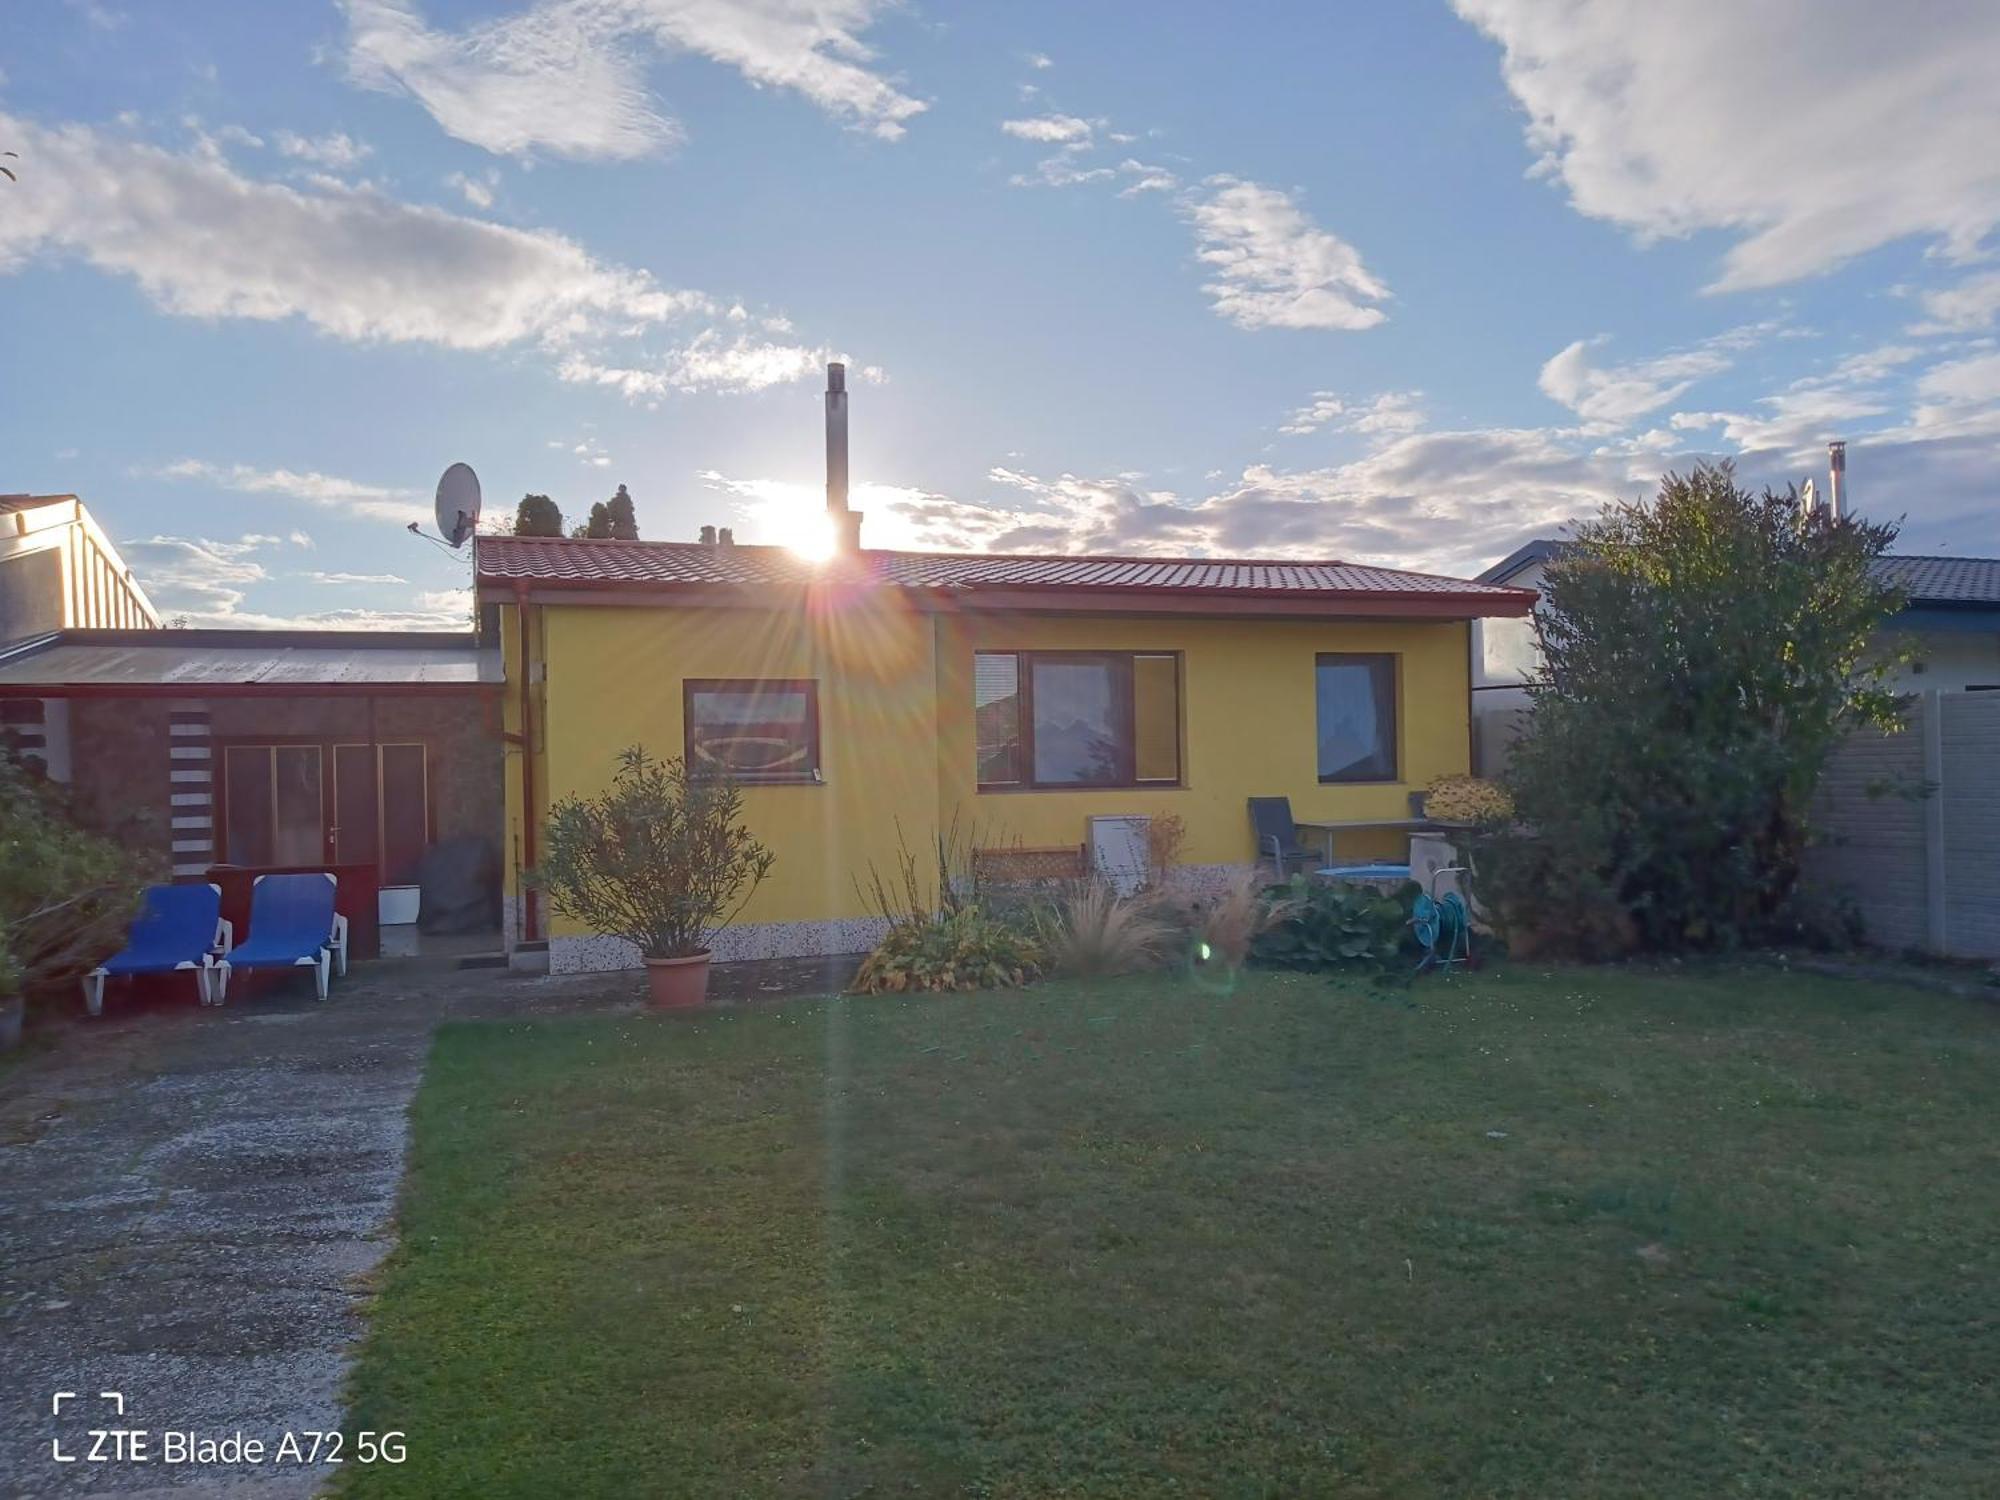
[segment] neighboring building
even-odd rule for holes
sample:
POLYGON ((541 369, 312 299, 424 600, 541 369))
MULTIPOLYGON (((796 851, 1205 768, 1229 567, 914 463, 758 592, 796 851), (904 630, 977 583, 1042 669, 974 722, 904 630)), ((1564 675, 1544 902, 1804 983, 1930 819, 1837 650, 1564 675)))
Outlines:
POLYGON ((0 495, 0 644, 64 628, 158 628, 160 616, 107 537, 75 495, 0 495))
MULTIPOLYGON (((60 631, 0 650, 0 700, 34 703, 66 730, 63 755, 44 757, 51 775, 69 786, 74 809, 86 824, 156 852, 177 878, 199 878, 216 865, 372 867, 377 885, 408 890, 425 849, 440 839, 470 834, 487 840, 498 863, 502 801, 497 699, 502 686, 499 651, 467 633, 184 630, 60 631)), ((380 905, 386 921, 400 917, 394 897, 380 905)))
MULTIPOLYGON (((1892 679, 1896 691, 1947 690, 2000 690, 2000 559, 1898 555, 1879 559, 1878 575, 1904 589, 1907 603, 1884 629, 1910 650, 1910 660, 1892 679)), ((1505 750, 1518 733, 1527 698, 1526 685, 1539 679, 1540 663, 1531 617, 1479 620, 1473 628, 1473 695, 1480 770, 1490 773, 1504 764, 1505 750)), ((1479 583, 1541 590, 1546 567, 1565 550, 1561 540, 1537 538, 1476 576, 1479 583)))
MULTIPOLYGON (((1409 792, 1469 765, 1468 623, 1484 614, 1525 614, 1534 596, 1453 579, 1345 564, 843 552, 820 564, 781 548, 483 536, 474 545, 479 602, 499 606, 507 675, 509 892, 533 854, 550 801, 607 785, 618 750, 634 744, 744 777, 748 823, 778 857, 772 875, 724 938, 720 958, 861 951, 880 931, 864 892, 874 871, 892 878, 903 849, 928 863, 940 833, 954 828, 977 848, 1088 851, 1094 818, 1181 817, 1186 828, 1181 857, 1196 875, 1252 862, 1247 798, 1287 794, 1299 819, 1406 819, 1409 792), (535 818, 524 822, 523 770, 535 818)), ((557 924, 550 949, 556 971, 632 962, 625 945, 557 924)))
MULTIPOLYGON (((159 627, 161 617, 114 547, 75 495, 0 495, 0 647, 71 627, 130 628, 159 627)), ((33 698, 17 698, 0 691, 0 734, 20 752, 60 775, 68 774, 69 734, 66 705, 33 698)))

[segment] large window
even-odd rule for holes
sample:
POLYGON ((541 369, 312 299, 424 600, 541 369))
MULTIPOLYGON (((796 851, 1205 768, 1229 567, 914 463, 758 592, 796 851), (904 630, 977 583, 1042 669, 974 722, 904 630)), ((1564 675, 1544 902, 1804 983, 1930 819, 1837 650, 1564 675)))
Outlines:
POLYGON ((1173 653, 1091 652, 977 653, 974 671, 974 708, 978 785, 984 789, 1039 787, 1122 787, 1177 784, 1181 777, 1180 748, 1179 657, 1173 653))
POLYGON ((814 782, 821 779, 819 728, 816 685, 812 680, 746 680, 738 681, 688 681, 685 685, 685 755, 691 775, 729 776, 745 782, 814 782))
POLYGON ((1355 654, 1320 654, 1316 660, 1316 716, 1318 780, 1323 783, 1394 781, 1397 776, 1397 662, 1393 655, 1355 654))
POLYGON ((432 833, 427 746, 420 742, 322 744, 301 741, 275 744, 226 743, 222 751, 222 857, 229 863, 257 867, 332 863, 376 865, 381 885, 413 885, 432 833))

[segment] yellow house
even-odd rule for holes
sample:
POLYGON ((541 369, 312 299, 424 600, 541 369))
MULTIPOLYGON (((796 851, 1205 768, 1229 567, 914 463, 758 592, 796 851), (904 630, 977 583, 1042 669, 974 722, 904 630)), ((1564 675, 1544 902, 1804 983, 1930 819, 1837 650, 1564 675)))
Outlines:
POLYGON ((1177 815, 1186 827, 1180 866, 1190 879, 1251 862, 1255 849, 1245 805, 1249 797, 1287 795, 1298 820, 1404 819, 1410 791, 1470 766, 1470 621, 1528 612, 1533 593, 1436 576, 1339 563, 949 555, 840 548, 820 561, 777 547, 490 536, 475 543, 479 601, 499 607, 506 665, 508 896, 514 932, 547 936, 555 972, 636 963, 625 944, 547 921, 520 882, 552 800, 605 787, 620 749, 635 744, 746 780, 746 820, 778 857, 773 873, 717 946, 718 959, 863 951, 880 931, 862 887, 954 825, 975 848, 1077 851, 1080 862, 1100 861, 1133 819, 1177 815))

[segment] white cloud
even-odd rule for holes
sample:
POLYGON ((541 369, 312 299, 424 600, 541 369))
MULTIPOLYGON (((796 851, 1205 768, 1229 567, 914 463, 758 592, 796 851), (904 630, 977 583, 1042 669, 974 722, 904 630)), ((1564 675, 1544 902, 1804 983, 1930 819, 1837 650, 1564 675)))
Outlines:
MULTIPOLYGON (((471 591, 467 588, 421 591, 406 606, 383 609, 353 607, 282 614, 246 607, 254 589, 277 582, 253 554, 280 541, 274 536, 249 536, 237 542, 160 535, 122 543, 121 552, 138 573, 164 616, 198 627, 408 630, 468 629, 471 623, 471 591)), ((397 575, 315 571, 302 576, 330 585, 399 586, 407 581, 397 575)))
POLYGON ((660 321, 709 306, 699 294, 664 290, 645 273, 600 264, 574 242, 552 232, 518 230, 390 199, 373 191, 335 188, 313 192, 244 177, 222 162, 99 134, 87 126, 41 127, 0 114, 0 132, 33 151, 39 169, 10 199, 0 226, 0 270, 12 269, 35 254, 70 253, 107 272, 130 276, 166 311, 200 318, 301 319, 336 337, 355 341, 428 342, 460 349, 489 349, 528 340, 561 341, 614 325, 660 321))
MULTIPOLYGON (((301 319, 333 337, 356 342, 422 342, 460 350, 491 350, 524 343, 600 365, 618 363, 606 350, 663 325, 749 321, 701 292, 663 288, 648 272, 602 263, 571 239, 549 231, 517 229, 321 179, 311 188, 247 177, 201 146, 181 154, 77 125, 46 128, 0 113, 0 136, 31 152, 39 170, 10 193, 0 225, 0 275, 38 258, 77 257, 108 273, 131 276, 165 312, 202 318, 301 319)), ((770 383, 773 348, 727 339, 714 327, 686 329, 670 388, 754 389, 770 383)))
POLYGON ((1573 342, 1544 363, 1537 383, 1544 394, 1574 411, 1587 422, 1618 429, 1638 417, 1673 402, 1701 378, 1727 370, 1733 362, 1723 348, 1708 345, 1620 365, 1597 365, 1590 352, 1608 342, 1608 336, 1573 342))
POLYGON ((455 171, 445 178, 446 184, 458 190, 468 204, 483 211, 491 209, 495 201, 499 178, 497 170, 477 176, 455 171))
POLYGON ((1306 435, 1318 430, 1344 414, 1347 408, 1342 399, 1333 392, 1322 391, 1315 393, 1310 403, 1295 410, 1279 429, 1283 433, 1293 435, 1306 435))
MULTIPOLYGON (((1917 437, 1968 436, 2000 433, 2000 353, 1989 352, 1941 363, 1928 369, 1916 381, 1917 404, 1911 414, 1910 434, 1917 437)), ((1990 473, 1983 490, 1990 497, 1994 490, 1990 473)))
POLYGON ((139 577, 164 616, 183 614, 204 619, 231 614, 243 601, 248 587, 269 577, 253 555, 261 544, 249 541, 230 542, 201 538, 155 536, 121 543, 121 554, 139 577))
POLYGON ((1991 326, 2000 313, 2000 272, 1989 272, 1969 278, 1952 287, 1924 293, 1920 299, 1929 320, 1912 328, 1912 333, 1927 334, 1977 331, 1991 326))
POLYGON ((1120 197, 1136 197, 1149 192, 1177 193, 1180 189, 1180 178, 1169 169, 1127 157, 1119 163, 1117 171, 1134 179, 1120 190, 1120 197))
POLYGON ((1869 429, 1874 419, 1889 415, 1896 402, 1885 383, 1922 352, 1910 345, 1884 345, 1846 356, 1823 372, 1795 380, 1781 390, 1756 398, 1754 411, 1714 411, 1676 412, 1669 423, 1675 431, 1719 429, 1728 445, 1743 453, 1803 463, 1814 458, 1816 450, 1827 441, 1869 429))
POLYGON ((861 39, 879 5, 875 0, 541 0, 526 10, 453 33, 432 30, 406 0, 343 0, 349 23, 349 71, 362 86, 410 93, 450 135, 499 154, 523 154, 535 150, 581 159, 629 159, 664 151, 684 138, 680 125, 658 111, 646 85, 646 68, 656 55, 692 53, 735 68, 754 86, 793 90, 834 116, 884 139, 897 139, 926 104, 901 92, 871 66, 875 54, 861 39))
POLYGON ((1053 66, 1053 59, 1045 53, 1028 53, 1024 59, 1028 66, 1037 70, 1044 70, 1053 66))
POLYGON ((1216 176, 1183 201, 1182 211, 1196 229, 1198 257, 1216 278, 1204 284, 1218 314, 1245 329, 1273 328, 1359 330, 1380 324, 1387 315, 1372 304, 1389 298, 1388 287, 1365 268, 1358 252, 1339 237, 1317 226, 1284 191, 1229 176, 1216 176))
POLYGON ((279 496, 354 518, 407 524, 412 521, 427 523, 433 519, 434 504, 416 489, 379 486, 311 471, 300 472, 287 469, 261 469, 241 463, 221 464, 189 458, 170 463, 153 472, 160 478, 204 484, 239 493, 279 496))
POLYGON ((1577 211, 1629 227, 1645 239, 1719 228, 1736 236, 1715 286, 1730 290, 1782 284, 1907 236, 1932 237, 1953 257, 1967 258, 2000 221, 2000 186, 1992 144, 2000 135, 2000 5, 1925 6, 1919 15, 1871 0, 1682 0, 1670 5, 1627 0, 1454 0, 1459 13, 1502 44, 1504 78, 1528 116, 1528 139, 1541 156, 1540 170, 1560 179, 1577 211))
POLYGON ((1078 117, 1058 114, 1035 117, 1004 120, 1000 127, 1003 132, 1018 139, 1045 144, 1066 144, 1089 145, 1093 134, 1093 122, 1078 117))
POLYGON ((372 147, 356 140, 341 132, 334 132, 318 137, 305 137, 288 130, 279 130, 273 134, 273 142, 280 154, 290 158, 301 160, 335 171, 349 170, 372 154, 372 147))
POLYGON ((642 365, 608 364, 580 356, 568 357, 559 368, 559 377, 566 382, 614 388, 631 399, 708 390, 751 392, 811 376, 837 355, 825 348, 775 342, 746 337, 729 338, 715 330, 707 330, 669 351, 657 361, 642 365))
POLYGON ((1359 406, 1350 405, 1333 391, 1318 391, 1309 403, 1296 409, 1278 429, 1287 435, 1307 435, 1330 425, 1339 430, 1375 435, 1401 434, 1415 431, 1423 425, 1424 419, 1420 406, 1421 392, 1410 391, 1381 393, 1359 406))

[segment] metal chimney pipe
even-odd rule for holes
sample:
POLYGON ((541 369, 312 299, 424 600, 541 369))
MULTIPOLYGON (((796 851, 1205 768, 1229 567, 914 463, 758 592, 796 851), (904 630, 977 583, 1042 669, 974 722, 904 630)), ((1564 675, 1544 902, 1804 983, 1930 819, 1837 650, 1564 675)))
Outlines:
POLYGON ((848 397, 845 384, 845 365, 839 362, 830 362, 827 367, 827 389, 825 395, 827 486, 827 509, 835 530, 835 542, 840 551, 858 551, 861 515, 849 508, 848 397))
POLYGON ((1845 441, 1831 441, 1828 446, 1830 470, 1829 510, 1831 519, 1837 521, 1841 519, 1846 505, 1845 465, 1845 441))

